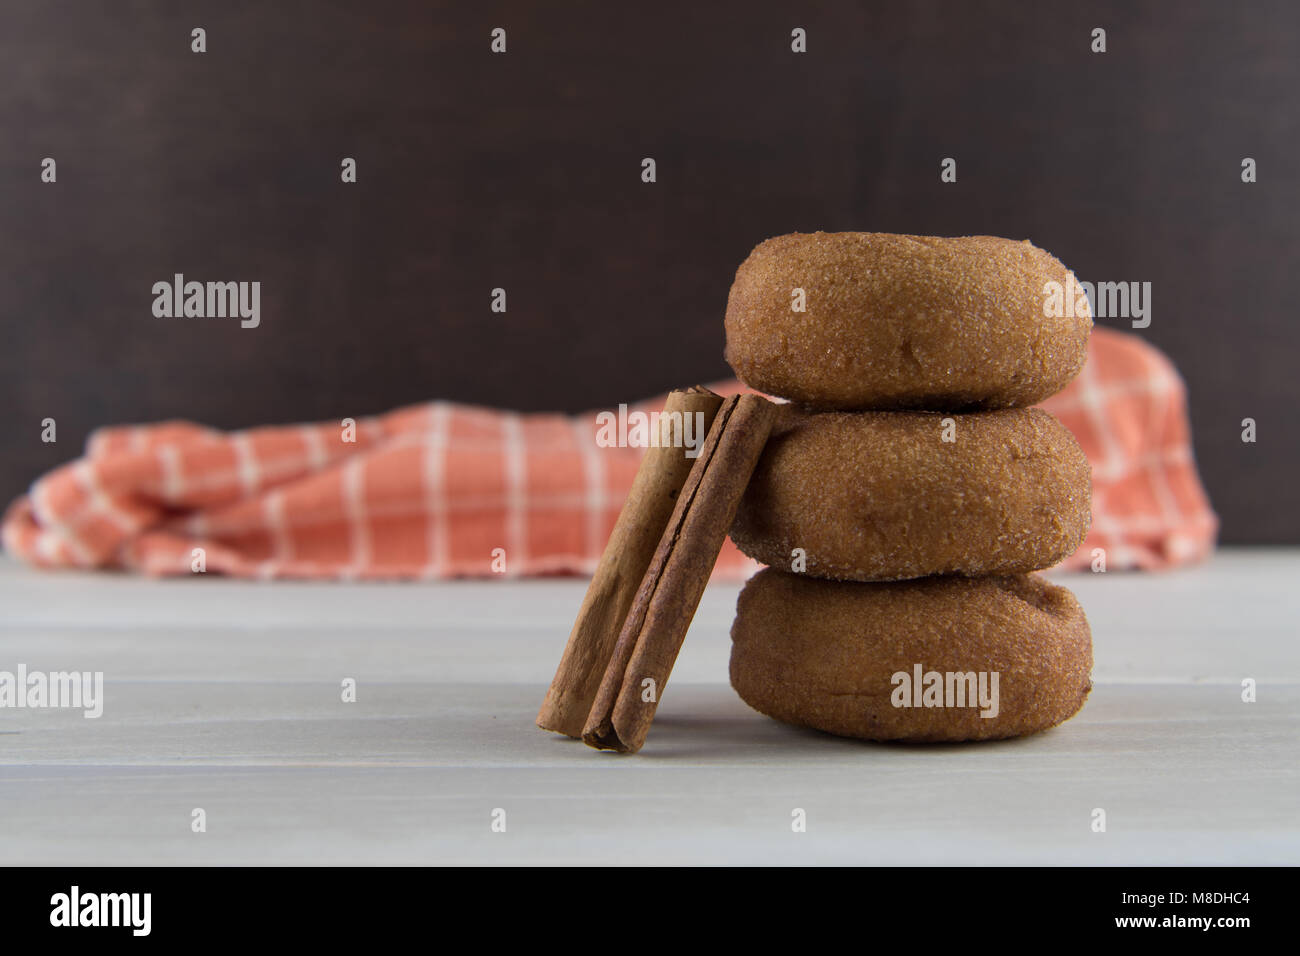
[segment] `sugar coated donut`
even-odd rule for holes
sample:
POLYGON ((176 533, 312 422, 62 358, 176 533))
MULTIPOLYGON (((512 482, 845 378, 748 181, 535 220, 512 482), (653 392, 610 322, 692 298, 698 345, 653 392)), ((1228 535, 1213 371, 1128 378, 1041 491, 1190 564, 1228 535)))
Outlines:
POLYGON ((726 358, 738 377, 756 389, 822 409, 922 409, 958 411, 1031 405, 1061 390, 1083 367, 1092 320, 1088 301, 1063 263, 1030 243, 985 236, 946 238, 870 233, 824 233, 781 235, 759 244, 737 270, 726 309, 726 358))
POLYGON ((1092 645, 1086 617, 1072 593, 1033 574, 972 579, 944 577, 896 583, 833 582, 766 569, 751 578, 741 594, 732 631, 731 683, 743 700, 757 711, 782 721, 843 736, 883 741, 936 742, 993 739, 1033 734, 1058 724, 1079 712, 1091 688, 1092 645))
POLYGON ((789 404, 782 408, 738 510, 730 535, 741 550, 764 564, 838 580, 883 581, 952 573, 967 575, 1016 573, 1048 568, 1078 549, 1090 521, 1090 465, 1071 432, 1040 409, 1014 409, 958 415, 915 412, 811 413, 789 404))

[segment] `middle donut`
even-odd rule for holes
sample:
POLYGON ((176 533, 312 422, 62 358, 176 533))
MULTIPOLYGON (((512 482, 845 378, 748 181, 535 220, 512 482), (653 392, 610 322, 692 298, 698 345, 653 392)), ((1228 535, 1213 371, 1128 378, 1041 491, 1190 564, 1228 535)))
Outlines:
POLYGON ((741 550, 762 563, 827 579, 869 581, 899 580, 939 574, 989 575, 1027 572, 1051 567, 1076 550, 1087 532, 1090 518, 1090 465, 1072 434, 1046 411, 1030 408, 957 415, 925 412, 811 412, 783 405, 732 526, 731 536, 741 550))

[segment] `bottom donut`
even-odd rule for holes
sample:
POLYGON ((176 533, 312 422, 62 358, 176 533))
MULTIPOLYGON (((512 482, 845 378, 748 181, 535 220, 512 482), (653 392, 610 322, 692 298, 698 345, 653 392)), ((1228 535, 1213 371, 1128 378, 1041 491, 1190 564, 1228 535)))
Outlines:
POLYGON ((1087 619, 1072 593, 1034 574, 975 578, 939 577, 892 583, 838 582, 768 569, 753 576, 741 593, 732 633, 731 684, 748 706, 778 720, 839 735, 877 741, 946 742, 1008 738, 1036 733, 1061 723, 1079 711, 1091 689, 1092 645, 1087 619))

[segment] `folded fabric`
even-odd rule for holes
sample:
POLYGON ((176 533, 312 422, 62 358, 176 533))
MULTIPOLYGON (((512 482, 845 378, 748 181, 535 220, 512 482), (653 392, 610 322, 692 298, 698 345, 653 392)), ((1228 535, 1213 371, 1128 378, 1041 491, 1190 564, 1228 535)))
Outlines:
MULTIPOLYGON (((155 575, 209 572, 264 578, 430 578, 592 573, 632 482, 643 448, 599 446, 597 415, 523 414, 437 401, 355 421, 264 427, 227 433, 184 422, 102 428, 90 436, 85 457, 50 471, 9 507, 2 524, 6 551, 43 567, 124 568, 155 575)), ((1097 328, 1084 371, 1065 391, 1042 404, 1075 433, 1093 466, 1093 520, 1089 537, 1065 566, 1088 567, 1101 547, 1108 569, 1165 567, 1203 558, 1213 547, 1217 524, 1193 464, 1183 382, 1165 356, 1134 337, 1097 328)), ((745 577, 758 566, 727 542, 715 570, 717 576, 745 577)), ((710 386, 723 395, 748 390, 732 380, 710 386)), ((648 413, 662 404, 662 396, 629 409, 648 413)))

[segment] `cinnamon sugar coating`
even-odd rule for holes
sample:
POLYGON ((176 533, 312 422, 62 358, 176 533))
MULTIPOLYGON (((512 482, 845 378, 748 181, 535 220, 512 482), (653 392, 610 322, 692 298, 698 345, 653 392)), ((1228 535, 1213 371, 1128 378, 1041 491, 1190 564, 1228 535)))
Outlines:
MULTIPOLYGON (((844 736, 884 741, 935 742, 995 739, 1037 733, 1068 719, 1080 710, 1091 688, 1092 646, 1088 621, 1072 593, 1034 574, 973 579, 945 577, 894 583, 834 582, 765 569, 750 579, 740 596, 732 633, 731 684, 749 706, 775 719, 844 736), (895 706, 902 694, 898 673, 914 676, 918 664, 925 673, 984 676, 989 690, 996 671, 996 707, 962 705, 958 694, 948 693, 941 706, 921 706, 920 689, 908 687, 907 706, 895 706)), ((945 680, 945 689, 961 686, 959 681, 945 680)))
POLYGON ((807 574, 830 579, 880 581, 953 573, 967 575, 1019 573, 1051 567, 1078 549, 1090 523, 1090 465, 1071 432, 1041 409, 1014 409, 949 416, 926 412, 811 412, 788 404, 782 406, 732 525, 731 537, 743 552, 763 563, 792 571, 801 557, 807 574))
POLYGON ((924 409, 957 411, 1029 406, 1061 390, 1083 367, 1092 320, 1084 297, 1062 311, 1083 313, 1056 317, 1044 315, 1049 281, 1065 286, 1070 273, 1060 261, 1030 243, 985 236, 946 238, 870 233, 824 233, 781 235, 759 244, 737 270, 726 309, 726 359, 740 379, 758 390, 823 409, 924 409), (802 289, 805 311, 794 311, 796 291, 802 289))

